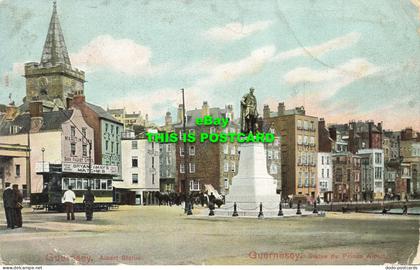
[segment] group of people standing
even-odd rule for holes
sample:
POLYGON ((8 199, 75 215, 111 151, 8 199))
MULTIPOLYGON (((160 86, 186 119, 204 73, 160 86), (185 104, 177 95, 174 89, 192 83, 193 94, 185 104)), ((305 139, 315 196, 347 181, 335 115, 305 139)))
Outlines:
MULTIPOLYGON (((74 209, 74 204, 76 199, 76 195, 73 191, 71 186, 69 186, 67 191, 64 194, 62 198, 62 202, 63 202, 65 206, 65 210, 67 214, 67 220, 75 220, 74 209)), ((93 217, 94 205, 95 198, 94 195, 91 190, 91 187, 88 187, 87 190, 83 196, 83 202, 85 207, 86 219, 87 221, 91 221, 93 217)))
MULTIPOLYGON (((3 201, 7 223, 7 228, 13 229, 22 227, 22 220, 23 196, 22 192, 18 189, 18 185, 14 184, 11 188, 11 183, 5 182, 5 188, 3 194, 3 201)), ((70 185, 68 189, 64 194, 62 198, 62 201, 65 206, 65 210, 67 214, 67 220, 75 220, 74 209, 74 205, 76 198, 76 196, 70 185)), ((87 190, 83 196, 83 202, 85 207, 86 217, 86 221, 91 221, 93 217, 94 205, 95 197, 90 188, 88 186, 87 190)))
POLYGON ((23 207, 22 203, 23 201, 23 195, 19 189, 17 184, 15 184, 11 187, 10 183, 6 182, 5 185, 5 189, 3 193, 3 201, 5 212, 7 223, 7 228, 12 229, 18 228, 22 227, 22 215, 21 210, 23 207))

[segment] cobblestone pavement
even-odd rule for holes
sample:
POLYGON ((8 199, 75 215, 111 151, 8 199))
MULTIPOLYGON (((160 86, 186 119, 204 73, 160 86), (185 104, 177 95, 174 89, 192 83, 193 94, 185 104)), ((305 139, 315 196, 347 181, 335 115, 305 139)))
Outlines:
MULTIPOLYGON (((358 264, 411 263, 418 256, 419 232, 419 217, 389 216, 366 214, 353 214, 327 213, 326 217, 293 217, 282 219, 233 218, 185 216, 181 207, 155 206, 124 206, 116 210, 105 212, 95 212, 93 222, 84 221, 84 213, 77 213, 75 221, 67 222, 64 213, 32 213, 30 209, 24 210, 24 229, 6 230, 3 208, 0 211, 0 263, 7 264, 358 264)), ((195 208, 196 214, 203 211, 195 208)))

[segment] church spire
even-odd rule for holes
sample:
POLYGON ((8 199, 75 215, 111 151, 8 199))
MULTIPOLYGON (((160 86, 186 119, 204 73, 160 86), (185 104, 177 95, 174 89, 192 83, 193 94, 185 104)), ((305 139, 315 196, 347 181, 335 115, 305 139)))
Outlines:
POLYGON ((71 65, 60 24, 59 19, 57 13, 56 1, 54 0, 53 5, 53 11, 50 22, 46 40, 44 46, 40 64, 45 67, 56 66, 54 65, 62 64, 71 65))

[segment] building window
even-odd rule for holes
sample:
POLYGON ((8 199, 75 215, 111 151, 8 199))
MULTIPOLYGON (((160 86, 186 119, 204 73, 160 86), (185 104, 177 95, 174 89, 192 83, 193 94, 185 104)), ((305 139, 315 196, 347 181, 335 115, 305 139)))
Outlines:
POLYGON ((312 135, 310 138, 310 143, 313 147, 315 144, 315 139, 312 135))
POLYGON ((327 178, 329 178, 329 169, 327 167, 327 178))
POLYGON ((321 175, 323 179, 324 177, 324 168, 322 168, 321 175))
POLYGON ((321 159, 321 164, 324 165, 324 156, 322 156, 321 159))
POLYGON ((195 163, 189 163, 189 172, 191 173, 195 173, 195 163))
POLYGON ((117 125, 116 130, 116 134, 118 137, 119 133, 119 127, 117 125))
POLYGON ((235 155, 236 153, 236 147, 233 145, 231 145, 230 152, 231 155, 235 155))
POLYGON ((109 141, 106 140, 105 143, 105 150, 108 151, 109 145, 109 141))
POLYGON ((195 146, 190 146, 189 151, 189 155, 194 156, 195 154, 195 146))
POLYGON ((272 150, 268 150, 267 152, 267 156, 270 161, 272 158, 272 150))
POLYGON ((151 165, 154 170, 155 166, 155 159, 156 158, 152 157, 151 164, 151 165))
POLYGON ((117 141, 116 146, 116 154, 119 154, 119 144, 117 141))
POLYGON ((82 153, 85 158, 87 155, 87 145, 83 145, 82 148, 83 146, 82 151, 82 153))
POLYGON ((302 120, 298 120, 297 122, 297 126, 299 129, 302 128, 302 120))
POLYGON ((138 166, 138 157, 137 156, 133 156, 132 159, 132 166, 133 168, 137 168, 138 166))
POLYGON ((327 160, 326 164, 329 165, 330 163, 330 157, 328 155, 327 157, 326 161, 327 160))
POLYGON ((21 172, 20 168, 21 168, 20 164, 16 164, 15 167, 15 171, 16 177, 20 177, 21 172))
POLYGON ((184 147, 180 147, 180 156, 183 157, 184 155, 184 147))
POLYGON ((87 129, 88 128, 84 127, 83 126, 82 131, 83 138, 86 138, 87 130, 87 129))
POLYGON ((375 175, 375 179, 382 179, 382 168, 380 167, 375 167, 375 173, 374 171, 375 175))
POLYGON ((152 185, 156 184, 155 183, 155 176, 156 175, 152 174, 152 185))
POLYGON ((226 144, 223 144, 223 152, 224 154, 228 154, 228 144, 224 143, 226 144))
POLYGON ((303 141, 304 145, 307 145, 308 143, 308 137, 306 136, 304 136, 303 141))
POLYGON ((167 156, 166 159, 166 164, 169 165, 171 164, 171 161, 169 156, 167 156))
POLYGON ((375 153, 375 163, 377 164, 381 164, 381 161, 382 157, 381 153, 375 153))
POLYGON ((191 180, 190 183, 190 191, 199 191, 200 189, 200 184, 198 180, 191 180))
POLYGON ((224 181, 224 188, 227 189, 229 188, 229 182, 227 178, 225 178, 224 181))
POLYGON ((75 143, 71 143, 71 150, 70 148, 71 152, 71 155, 74 156, 76 155, 76 144, 75 143))
POLYGON ((114 132, 114 127, 115 126, 111 125, 111 134, 115 133, 114 132))
POLYGON ((114 142, 111 142, 111 153, 115 152, 114 151, 114 142))
POLYGON ((302 187, 302 172, 299 172, 298 183, 298 187, 302 187))
POLYGON ((138 149, 138 142, 136 141, 131 141, 131 149, 138 149))
POLYGON ((133 173, 132 176, 132 184, 138 184, 138 174, 137 173, 133 173))
POLYGON ((304 123, 304 129, 307 130, 308 128, 308 121, 305 120, 304 123))
POLYGON ((271 163, 270 169, 270 173, 273 174, 277 174, 277 165, 273 163, 272 165, 271 163))
POLYGON ((71 138, 74 138, 76 134, 76 130, 74 126, 71 126, 71 135, 70 133, 71 138))
POLYGON ((279 151, 274 151, 274 159, 277 160, 279 159, 279 151))
POLYGON ((185 167, 183 163, 181 163, 180 166, 180 173, 185 173, 185 167))
POLYGON ((312 187, 316 187, 315 177, 315 173, 312 173, 311 171, 311 183, 312 187))
POLYGON ((105 127, 105 132, 108 132, 108 124, 106 122, 105 127))
POLYGON ((228 172, 229 170, 229 165, 227 161, 224 161, 224 172, 228 172))
POLYGON ((305 187, 308 187, 309 183, 309 173, 307 172, 305 172, 305 187))
POLYGON ((169 152, 171 151, 171 144, 166 144, 166 151, 169 152))
POLYGON ((231 163, 231 168, 232 172, 235 172, 236 168, 236 165, 234 161, 232 162, 231 163))
POLYGON ((302 143, 302 136, 300 135, 298 135, 298 144, 301 145, 302 143))

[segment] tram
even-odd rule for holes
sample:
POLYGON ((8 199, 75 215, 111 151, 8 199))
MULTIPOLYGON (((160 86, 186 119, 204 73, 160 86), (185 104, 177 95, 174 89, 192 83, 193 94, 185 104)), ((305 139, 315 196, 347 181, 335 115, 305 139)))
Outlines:
POLYGON ((82 170, 68 170, 69 165, 61 164, 48 164, 48 170, 36 173, 43 175, 43 191, 40 193, 32 193, 30 197, 30 202, 32 206, 50 211, 64 211, 64 205, 62 202, 62 198, 65 191, 67 191, 69 186, 71 186, 76 195, 75 207, 75 211, 84 211, 83 196, 89 186, 90 186, 95 198, 95 210, 108 210, 114 206, 114 190, 112 185, 113 179, 117 174, 118 170, 118 166, 93 165, 93 170, 90 172, 82 170), (102 166, 103 170, 98 170, 97 166, 102 166), (108 169, 111 167, 115 167, 110 170, 108 169))

